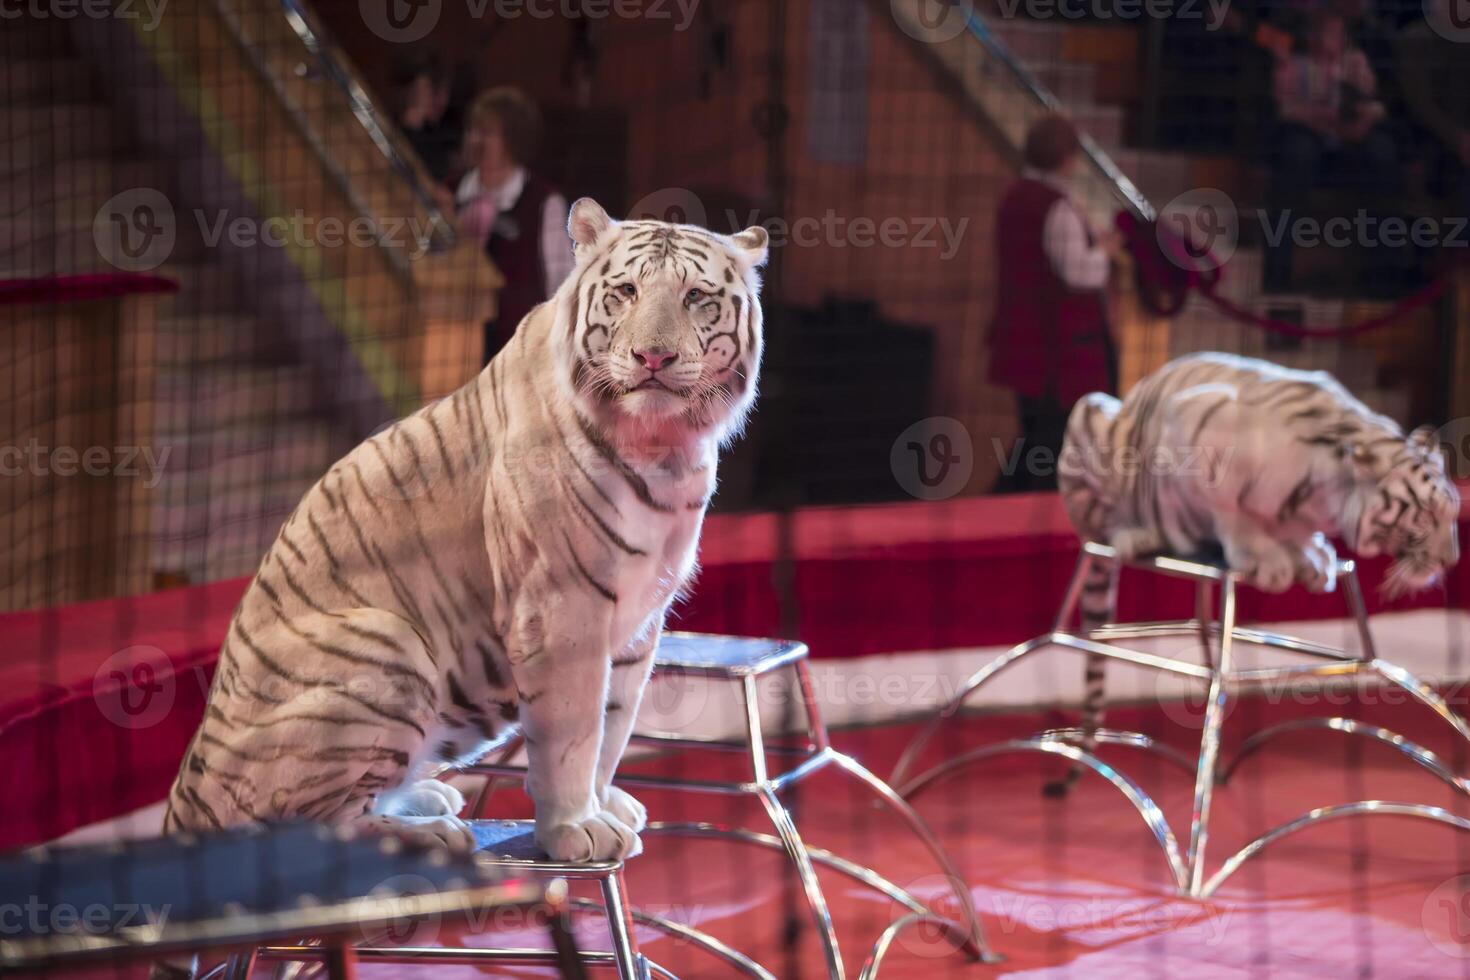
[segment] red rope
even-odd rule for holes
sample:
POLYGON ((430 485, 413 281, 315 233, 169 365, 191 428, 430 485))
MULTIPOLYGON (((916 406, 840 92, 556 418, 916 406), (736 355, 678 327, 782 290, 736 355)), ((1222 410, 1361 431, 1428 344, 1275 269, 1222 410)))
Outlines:
POLYGON ((1319 338, 1340 338, 1360 335, 1392 324, 1438 300, 1448 288, 1449 276, 1441 276, 1383 313, 1353 324, 1326 328, 1311 328, 1261 315, 1218 294, 1222 271, 1208 253, 1197 257, 1188 245, 1173 232, 1124 212, 1116 218, 1117 227, 1123 232, 1135 261, 1138 291, 1145 306, 1155 315, 1172 317, 1182 309, 1190 293, 1196 291, 1229 317, 1265 330, 1296 337, 1319 338))
POLYGON ((159 275, 125 273, 93 273, 0 280, 0 304, 26 304, 82 302, 116 298, 129 295, 178 292, 179 284, 173 280, 159 275))

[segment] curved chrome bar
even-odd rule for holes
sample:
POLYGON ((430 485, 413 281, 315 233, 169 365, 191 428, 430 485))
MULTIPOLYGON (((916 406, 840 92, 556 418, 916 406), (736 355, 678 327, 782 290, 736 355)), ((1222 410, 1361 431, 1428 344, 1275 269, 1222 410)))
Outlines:
MULTIPOLYGON (((708 953, 718 958, 744 974, 762 980, 775 980, 774 976, 758 963, 712 936, 697 929, 633 907, 630 912, 634 920, 677 938, 686 940, 708 953)), ((571 907, 584 911, 594 911, 606 916, 606 907, 592 899, 573 898, 568 900, 571 907)))
POLYGON ((1367 662, 1367 666, 1386 680, 1402 688, 1421 703, 1428 707, 1454 727, 1463 738, 1470 742, 1470 727, 1461 716, 1454 712, 1437 692, 1428 684, 1401 667, 1376 658, 1367 662))
POLYGON ((989 963, 999 962, 999 958, 988 947, 974 907, 969 887, 932 830, 902 797, 853 758, 842 753, 833 753, 833 759, 840 768, 869 787, 874 793, 906 822, 911 830, 926 846, 944 874, 961 910, 963 925, 969 933, 964 949, 974 959, 989 963))
MULTIPOLYGON (((1193 776, 1197 763, 1177 748, 1161 743, 1142 733, 1117 729, 1099 728, 1091 735, 1097 744, 1118 745, 1154 752, 1175 763, 1193 776)), ((1037 734, 1036 738, 1049 738, 1069 743, 1082 739, 1085 735, 1083 728, 1071 727, 1043 731, 1037 734)))
POLYGON ((1272 843, 1316 824, 1352 816, 1377 814, 1427 819, 1470 832, 1470 820, 1459 817, 1442 808, 1427 805, 1369 800, 1314 809, 1263 834, 1235 853, 1212 875, 1199 891, 1197 897, 1206 899, 1245 862, 1272 843))
POLYGON ((1175 836, 1161 810, 1148 794, 1132 780, 1093 755, 1064 742, 1035 738, 1012 740, 975 749, 952 758, 916 778, 906 788, 905 799, 910 798, 965 765, 994 756, 1013 752, 1034 751, 1061 756, 1091 769, 1118 789, 1140 814, 1163 851, 1171 873, 1181 891, 1186 889, 1188 876, 1175 836))
POLYGON ((876 980, 881 963, 896 937, 905 930, 916 926, 925 925, 939 928, 954 945, 956 949, 964 948, 968 941, 963 928, 947 919, 926 913, 910 913, 895 921, 886 928, 872 948, 860 972, 858 980, 876 980))
MULTIPOLYGON (((889 777, 889 785, 902 786, 903 778, 942 723, 957 713, 972 693, 999 673, 1025 656, 1053 642, 1054 633, 1047 633, 1033 638, 1015 646, 971 675, 964 685, 940 710, 932 715, 928 723, 910 741, 889 777)), ((898 794, 907 798, 907 793, 901 787, 898 794)))
POLYGON ((1247 738, 1236 755, 1224 769, 1219 778, 1220 783, 1227 782, 1241 762, 1271 738, 1287 732, 1321 729, 1368 737, 1397 750, 1454 788, 1470 795, 1470 781, 1460 777, 1433 752, 1386 728, 1342 717, 1300 719, 1276 724, 1261 730, 1247 738))
MULTIPOLYGON (((808 845, 806 849, 812 861, 839 872, 881 893, 915 913, 928 913, 927 907, 905 891, 875 872, 823 849, 808 845)), ((784 845, 778 837, 743 828, 705 822, 651 822, 641 833, 664 833, 687 836, 729 840, 758 845, 775 850, 784 850, 784 845)))
POLYGON ((771 789, 761 786, 756 793, 776 829, 789 859, 796 870, 821 940, 830 980, 845 980, 845 971, 828 904, 817 877, 805 845, 790 815, 771 789))

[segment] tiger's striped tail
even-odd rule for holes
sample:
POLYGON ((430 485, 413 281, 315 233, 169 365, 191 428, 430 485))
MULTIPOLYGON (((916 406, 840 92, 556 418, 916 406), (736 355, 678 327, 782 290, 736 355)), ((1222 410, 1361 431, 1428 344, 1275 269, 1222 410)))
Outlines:
MULTIPOLYGON (((1116 561, 1093 558, 1088 564, 1082 585, 1079 603, 1081 635, 1090 639, 1095 631, 1113 620, 1116 608, 1119 565, 1116 561)), ((1105 668, 1107 657, 1088 652, 1085 666, 1080 748, 1090 754, 1097 748, 1096 733, 1105 717, 1105 668)), ((1065 795, 1081 775, 1083 767, 1075 762, 1066 775, 1045 785, 1044 794, 1056 798, 1065 795)))

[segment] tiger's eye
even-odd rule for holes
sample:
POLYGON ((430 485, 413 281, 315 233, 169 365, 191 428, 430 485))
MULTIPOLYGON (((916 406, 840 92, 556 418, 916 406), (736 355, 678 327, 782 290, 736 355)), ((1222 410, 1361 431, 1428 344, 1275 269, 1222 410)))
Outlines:
POLYGON ((632 298, 637 295, 637 287, 632 283, 624 283, 617 288, 623 297, 632 298))
POLYGON ((691 304, 700 302, 705 296, 703 291, 696 288, 691 288, 686 295, 686 302, 691 304))

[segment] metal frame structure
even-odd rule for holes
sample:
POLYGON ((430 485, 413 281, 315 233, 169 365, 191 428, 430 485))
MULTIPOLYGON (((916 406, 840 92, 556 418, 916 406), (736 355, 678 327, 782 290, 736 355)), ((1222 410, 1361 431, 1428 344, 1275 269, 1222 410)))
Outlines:
POLYGON ((964 767, 990 757, 1015 752, 1036 752, 1061 757, 1108 780, 1134 806, 1159 845, 1181 896, 1206 899, 1245 862, 1275 841, 1321 823, 1350 816, 1377 814, 1425 819, 1469 831, 1470 820, 1426 804, 1368 800, 1311 810, 1258 836, 1206 877, 1206 854, 1215 784, 1225 782, 1245 758, 1279 734, 1317 729, 1365 737, 1395 749, 1456 789, 1470 796, 1470 785, 1433 752, 1387 729, 1340 717, 1297 720, 1270 726, 1250 736, 1233 759, 1220 765, 1220 736, 1229 698, 1242 688, 1270 682, 1293 682, 1310 678, 1374 677, 1400 688, 1446 721, 1463 738, 1470 742, 1470 728, 1427 683, 1377 655, 1354 562, 1339 559, 1335 572, 1358 633, 1361 650, 1357 653, 1237 624, 1237 591, 1243 580, 1219 565, 1167 557, 1123 561, 1125 566, 1196 583, 1197 616, 1188 620, 1108 624, 1084 635, 1071 629, 1085 579, 1095 563, 1120 561, 1110 546, 1086 543, 1052 631, 1017 645, 972 675, 959 692, 932 716, 906 748, 890 778, 907 800, 964 767), (1095 745, 1119 745, 1155 752, 1194 774, 1195 784, 1188 846, 1183 851, 1158 805, 1136 782, 1083 747, 1090 734, 1076 728, 1047 730, 1027 738, 978 747, 947 759, 916 776, 909 776, 927 743, 947 720, 957 715, 977 690, 1019 661, 1050 647, 1074 650, 1186 677, 1208 685, 1200 749, 1196 760, 1141 733, 1099 728, 1090 739, 1095 745), (1116 641, 1190 635, 1200 640, 1204 662, 1196 664, 1121 645, 1116 641), (1264 647, 1310 658, 1309 662, 1280 666, 1240 668, 1235 663, 1236 644, 1264 647), (1219 618, 1213 616, 1215 590, 1219 593, 1219 618))
MULTIPOLYGON (((655 676, 690 675, 740 684, 745 730, 741 740, 726 740, 658 734, 634 734, 633 742, 677 750, 709 750, 747 755, 751 778, 737 782, 670 778, 619 771, 617 784, 667 791, 754 797, 761 802, 777 836, 717 823, 651 823, 644 832, 728 840, 784 852, 796 870, 821 942, 828 973, 833 980, 844 980, 846 974, 827 902, 814 866, 833 869, 891 898, 907 911, 882 934, 861 972, 863 980, 873 979, 884 954, 900 931, 943 923, 942 930, 960 950, 979 962, 994 963, 1002 961, 987 945, 967 885, 932 830, 897 792, 850 756, 833 749, 815 697, 805 643, 779 640, 755 640, 673 632, 666 633, 655 661, 655 676), (947 879, 963 916, 959 923, 938 914, 914 896, 871 869, 806 844, 781 797, 782 791, 831 766, 862 782, 906 823, 930 852, 947 879), (758 683, 761 677, 779 670, 792 670, 804 712, 804 745, 768 744, 761 713, 758 683), (770 757, 784 757, 789 764, 781 772, 771 772, 770 757), (699 652, 704 645, 734 651, 703 658, 699 652)), ((466 770, 492 777, 469 812, 478 814, 496 778, 524 779, 525 767, 506 763, 520 745, 515 742, 499 750, 497 761, 481 763, 466 770)))

